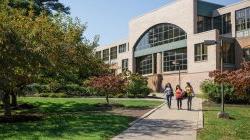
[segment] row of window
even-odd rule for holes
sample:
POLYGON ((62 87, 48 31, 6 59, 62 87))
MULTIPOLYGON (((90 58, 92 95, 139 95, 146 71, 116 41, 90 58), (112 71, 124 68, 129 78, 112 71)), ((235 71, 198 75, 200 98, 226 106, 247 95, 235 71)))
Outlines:
MULTIPOLYGON (((173 50, 163 52, 163 71, 166 72, 181 70, 187 70, 187 48, 183 48, 179 49, 173 50)), ((152 74, 153 72, 152 66, 156 69, 155 65, 158 62, 154 61, 154 62, 154 67, 153 65, 153 56, 155 56, 156 55, 149 54, 151 55, 148 55, 136 58, 136 67, 137 73, 145 75, 146 74, 152 74)), ((224 64, 234 64, 235 62, 235 44, 233 43, 224 42, 223 45, 223 60, 224 64)), ((207 61, 208 59, 208 46, 204 45, 204 43, 198 43, 200 44, 195 44, 194 49, 194 61, 196 62, 203 61, 207 61)), ((246 60, 250 60, 250 49, 249 49, 245 51, 245 56, 246 60)), ((156 60, 156 58, 154 57, 154 60, 156 60)))
POLYGON ((185 31, 178 27, 174 25, 170 24, 159 24, 150 29, 145 33, 137 44, 135 51, 141 50, 149 48, 154 47, 161 45, 166 44, 177 41, 186 39, 187 36, 186 35, 185 31))
MULTIPOLYGON (((212 18, 211 17, 199 16, 198 15, 197 28, 198 33, 211 30, 212 29, 218 29, 220 32, 220 34, 224 34, 231 33, 232 31, 231 17, 231 13, 228 13, 226 14, 212 18), (213 20, 213 25, 212 23, 213 20)), ((237 33, 237 37, 245 36, 249 36, 250 34, 249 32, 244 32, 243 34, 239 31, 242 31, 250 29, 250 7, 236 11, 236 31, 241 33, 237 33)))
MULTIPOLYGON (((164 52, 163 55, 163 70, 164 72, 182 70, 186 70, 187 68, 187 48, 181 48, 183 49, 178 49, 164 52)), ((136 58, 136 72, 143 75, 153 73, 152 65, 153 63, 153 56, 154 56, 156 56, 151 54, 149 55, 148 55, 136 58)), ((157 62, 155 57, 154 58, 154 70, 157 68, 155 67, 157 62)), ((156 72, 155 70, 154 72, 156 72)))
POLYGON ((109 49, 106 49, 102 51, 97 51, 95 55, 96 55, 96 57, 101 59, 105 61, 108 61, 110 56, 111 61, 112 60, 117 59, 117 55, 118 51, 120 53, 122 53, 127 51, 127 46, 126 44, 122 44, 118 46, 120 48, 117 48, 117 46, 113 47, 109 49))

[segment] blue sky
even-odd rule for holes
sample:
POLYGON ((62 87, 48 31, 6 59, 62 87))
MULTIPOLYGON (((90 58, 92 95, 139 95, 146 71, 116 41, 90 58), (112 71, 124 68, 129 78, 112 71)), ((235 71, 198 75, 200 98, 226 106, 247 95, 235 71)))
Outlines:
MULTIPOLYGON (((71 17, 78 17, 82 23, 87 23, 87 29, 85 35, 88 39, 92 40, 95 35, 100 35, 100 40, 99 44, 104 45, 109 44, 115 41, 127 38, 128 34, 128 22, 134 17, 140 16, 147 12, 149 12, 166 4, 174 0, 59 0, 71 8, 71 17)), ((218 3, 218 0, 207 0, 205 1, 213 2, 225 5, 241 1, 239 0, 220 0, 218 3)))

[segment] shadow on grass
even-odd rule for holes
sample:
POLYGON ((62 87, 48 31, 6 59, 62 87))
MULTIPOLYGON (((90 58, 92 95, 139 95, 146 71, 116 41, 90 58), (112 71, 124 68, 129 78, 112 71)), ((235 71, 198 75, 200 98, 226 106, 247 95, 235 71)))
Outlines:
MULTIPOLYGON (((87 139, 93 137, 99 139, 106 139, 118 134, 127 128, 130 122, 137 118, 126 116, 117 115, 107 112, 113 108, 111 108, 105 104, 93 104, 70 102, 57 103, 47 102, 36 102, 32 104, 36 107, 34 108, 21 111, 19 114, 23 115, 26 114, 34 114, 39 113, 44 115, 44 119, 40 121, 27 122, 11 123, 0 123, 0 139, 49 139, 61 138, 68 139, 81 139, 85 137, 87 139)), ((113 106, 118 106, 117 104, 113 106)), ((120 105, 119 107, 124 107, 120 105)))
POLYGON ((39 139, 43 138, 48 139, 59 138, 64 138, 68 139, 76 137, 85 136, 86 138, 94 136, 97 136, 101 138, 108 138, 117 134, 124 130, 128 127, 128 123, 135 119, 135 118, 116 115, 109 114, 91 113, 83 113, 81 114, 64 114, 52 115, 48 116, 46 120, 29 123, 2 124, 0 124, 0 139, 12 138, 29 139, 39 139))

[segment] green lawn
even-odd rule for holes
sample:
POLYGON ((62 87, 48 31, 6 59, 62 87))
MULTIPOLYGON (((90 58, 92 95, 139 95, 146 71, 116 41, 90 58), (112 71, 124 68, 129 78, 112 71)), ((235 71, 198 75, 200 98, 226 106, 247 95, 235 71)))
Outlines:
MULTIPOLYGON (((27 110, 19 111, 16 113, 27 114, 41 114, 45 116, 43 120, 34 122, 16 123, 12 123, 6 124, 0 123, 0 139, 8 140, 23 139, 47 140, 62 139, 69 139, 73 140, 77 139, 82 140, 90 140, 109 139, 114 136, 118 134, 124 130, 130 125, 128 124, 137 118, 121 115, 117 115, 113 113, 108 111, 104 111, 96 110, 96 104, 105 103, 105 99, 93 99, 71 98, 67 99, 45 98, 20 98, 18 103, 28 103, 37 106, 37 108, 31 110, 27 110)), ((140 99, 111 99, 111 103, 121 106, 122 108, 139 109, 153 108, 161 104, 161 101, 152 101, 140 99)))
POLYGON ((205 128, 201 130, 198 134, 198 139, 201 140, 250 140, 250 106, 238 105, 226 105, 225 107, 226 113, 227 111, 230 115, 231 119, 229 120, 217 119, 217 113, 218 113, 220 109, 220 105, 218 105, 210 103, 203 103, 204 115, 205 122, 204 126, 205 128))

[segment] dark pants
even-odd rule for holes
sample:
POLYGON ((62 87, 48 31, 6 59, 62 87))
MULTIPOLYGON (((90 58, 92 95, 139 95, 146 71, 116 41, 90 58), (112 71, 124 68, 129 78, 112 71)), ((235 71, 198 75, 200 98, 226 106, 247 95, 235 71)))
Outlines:
POLYGON ((171 95, 167 95, 166 98, 167 104, 169 108, 171 108, 171 104, 172 96, 171 95))
POLYGON ((192 104, 192 99, 193 97, 192 96, 188 96, 187 99, 188 99, 187 102, 188 110, 191 110, 192 104))
POLYGON ((182 107, 182 99, 177 99, 177 103, 178 109, 181 109, 182 107))

